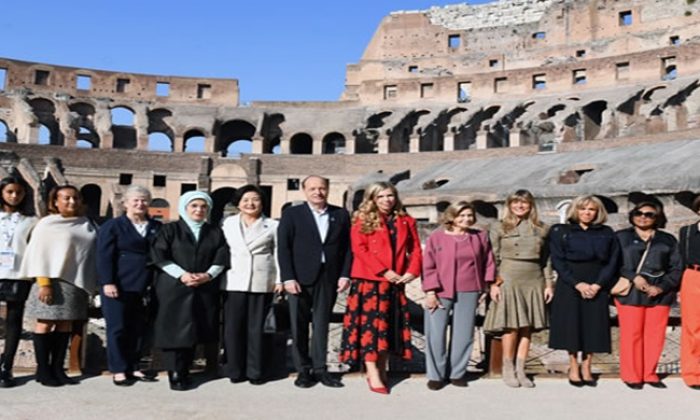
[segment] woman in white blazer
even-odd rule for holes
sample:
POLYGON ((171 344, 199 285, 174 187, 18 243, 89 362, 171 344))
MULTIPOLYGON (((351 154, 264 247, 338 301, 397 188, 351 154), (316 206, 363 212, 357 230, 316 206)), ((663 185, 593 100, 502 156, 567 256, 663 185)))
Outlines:
POLYGON ((263 327, 266 311, 271 303, 274 293, 282 290, 276 256, 278 222, 263 215, 263 192, 257 186, 247 185, 238 189, 234 202, 239 210, 239 214, 226 218, 223 224, 223 231, 230 249, 231 267, 222 286, 226 292, 224 308, 224 345, 226 358, 225 371, 231 382, 236 383, 248 380, 251 384, 258 385, 265 382, 263 369, 265 365, 263 354, 265 348, 263 327))

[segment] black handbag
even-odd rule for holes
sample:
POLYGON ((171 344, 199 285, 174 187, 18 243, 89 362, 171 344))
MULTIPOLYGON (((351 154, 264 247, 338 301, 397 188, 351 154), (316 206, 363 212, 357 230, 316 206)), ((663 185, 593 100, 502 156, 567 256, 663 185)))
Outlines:
POLYGON ((290 327, 290 316, 288 303, 283 293, 275 293, 275 294, 266 314, 263 327, 263 331, 268 334, 283 333, 289 331, 290 327))

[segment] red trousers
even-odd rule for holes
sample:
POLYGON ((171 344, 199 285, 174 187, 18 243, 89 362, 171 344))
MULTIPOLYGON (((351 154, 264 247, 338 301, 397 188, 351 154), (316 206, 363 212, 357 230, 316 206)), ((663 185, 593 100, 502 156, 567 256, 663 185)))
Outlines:
POLYGON ((661 305, 646 307, 642 306, 622 305, 616 298, 615 302, 618 313, 620 341, 620 378, 625 382, 631 383, 652 382, 659 382, 656 372, 658 362, 664 346, 666 329, 668 322, 670 307, 661 305))
POLYGON ((686 269, 683 275, 680 294, 681 298, 681 375, 687 386, 700 385, 700 272, 690 269, 686 269))

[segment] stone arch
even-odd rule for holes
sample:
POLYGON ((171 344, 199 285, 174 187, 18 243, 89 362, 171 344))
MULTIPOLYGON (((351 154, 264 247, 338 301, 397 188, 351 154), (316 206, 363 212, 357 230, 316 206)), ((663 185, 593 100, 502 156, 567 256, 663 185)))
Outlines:
POLYGON ((55 115, 56 111, 56 106, 53 101, 45 98, 38 97, 28 101, 28 102, 39 125, 45 127, 49 134, 49 141, 41 144, 63 145, 64 141, 63 135, 60 129, 58 120, 55 115))
POLYGON ((600 199, 604 206, 608 214, 614 214, 619 212, 619 209, 617 203, 609 197, 601 195, 595 195, 596 197, 600 199))
POLYGON ((558 203, 557 203, 555 207, 559 215, 559 222, 562 223, 567 223, 566 216, 569 208, 572 202, 571 198, 566 200, 563 200, 558 203))
POLYGON ((494 204, 486 202, 482 200, 475 200, 471 202, 474 206, 477 215, 480 216, 492 219, 498 219, 498 209, 494 204))
POLYGON ((39 124, 38 135, 38 144, 43 145, 48 145, 52 144, 52 133, 49 127, 44 124, 39 124))
POLYGON ((607 101, 601 100, 596 100, 582 107, 584 131, 584 140, 593 140, 600 134, 602 127, 603 113, 607 108, 607 101))
POLYGON ((693 192, 685 190, 686 191, 680 191, 673 195, 674 200, 683 206, 687 208, 692 210, 692 204, 695 198, 699 195, 693 192))
POLYGON ((203 153, 206 149, 206 139, 205 130, 198 128, 189 128, 185 133, 183 137, 183 152, 203 153))
POLYGON ((113 136, 113 147, 116 149, 135 149, 137 146, 137 134, 135 126, 135 113, 133 109, 127 106, 121 105, 112 107, 110 110, 111 124, 111 129, 113 136))
POLYGON ((133 108, 125 105, 117 105, 110 108, 110 116, 112 125, 123 126, 135 126, 135 118, 136 114, 133 108))
POLYGON ((365 189, 359 189, 353 193, 353 197, 351 205, 352 205, 352 210, 353 212, 358 209, 363 200, 365 192, 365 189))
POLYGON ((305 133, 297 133, 290 138, 290 154, 313 154, 313 138, 309 134, 305 133))
POLYGON ((78 114, 77 123, 78 127, 76 135, 76 147, 84 147, 88 146, 96 148, 100 146, 100 138, 94 124, 94 120, 96 109, 92 104, 85 102, 73 102, 68 107, 72 113, 78 114))
POLYGON ((214 151, 222 154, 222 156, 227 156, 229 146, 233 143, 241 140, 245 140, 252 143, 253 137, 256 131, 256 127, 248 121, 238 119, 234 119, 226 122, 219 126, 216 132, 215 144, 214 151))
POLYGON ((80 148, 98 148, 100 144, 100 140, 99 136, 96 131, 92 127, 84 126, 80 126, 76 138, 76 146, 80 148))
POLYGON ((322 143, 322 150, 323 154, 345 154, 346 141, 345 137, 341 134, 337 132, 332 132, 323 137, 322 143))
POLYGON ((663 208, 663 203, 656 196, 642 192, 638 191, 633 191, 628 194, 628 200, 630 208, 640 203, 645 202, 651 202, 657 204, 663 208))
POLYGON ((83 199, 83 203, 86 208, 86 216, 93 220, 98 220, 100 216, 101 212, 101 206, 102 192, 100 187, 96 184, 87 184, 81 187, 80 192, 83 199))
POLYGON ((168 135, 168 133, 159 131, 154 131, 149 133, 148 138, 148 145, 147 150, 151 151, 155 151, 168 152, 174 151, 174 145, 173 138, 168 135))
POLYGON ((666 89, 668 87, 664 84, 660 85, 654 86, 646 90, 642 95, 642 99, 646 102, 651 101, 652 96, 653 96, 655 92, 662 89, 666 89))
POLYGON ((157 220, 167 221, 171 220, 170 215, 170 205, 168 201, 162 198, 154 198, 151 202, 149 208, 149 216, 157 220))
POLYGON ((261 134, 263 138, 262 143, 262 154, 279 154, 281 151, 281 137, 283 132, 280 126, 285 120, 285 114, 275 113, 273 114, 265 115, 262 125, 261 134))
POLYGON ((232 203, 236 193, 236 188, 228 187, 222 187, 212 192, 211 196, 213 203, 212 209, 211 209, 209 221, 214 225, 218 226, 220 224, 224 217, 225 208, 232 203))

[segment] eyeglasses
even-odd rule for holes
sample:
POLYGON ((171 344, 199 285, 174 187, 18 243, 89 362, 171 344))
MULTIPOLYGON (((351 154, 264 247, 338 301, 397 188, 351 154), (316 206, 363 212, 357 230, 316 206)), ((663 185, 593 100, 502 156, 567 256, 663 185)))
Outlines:
POLYGON ((653 219, 657 217, 657 214, 653 212, 644 212, 637 210, 632 213, 634 217, 643 217, 651 219, 653 219))

